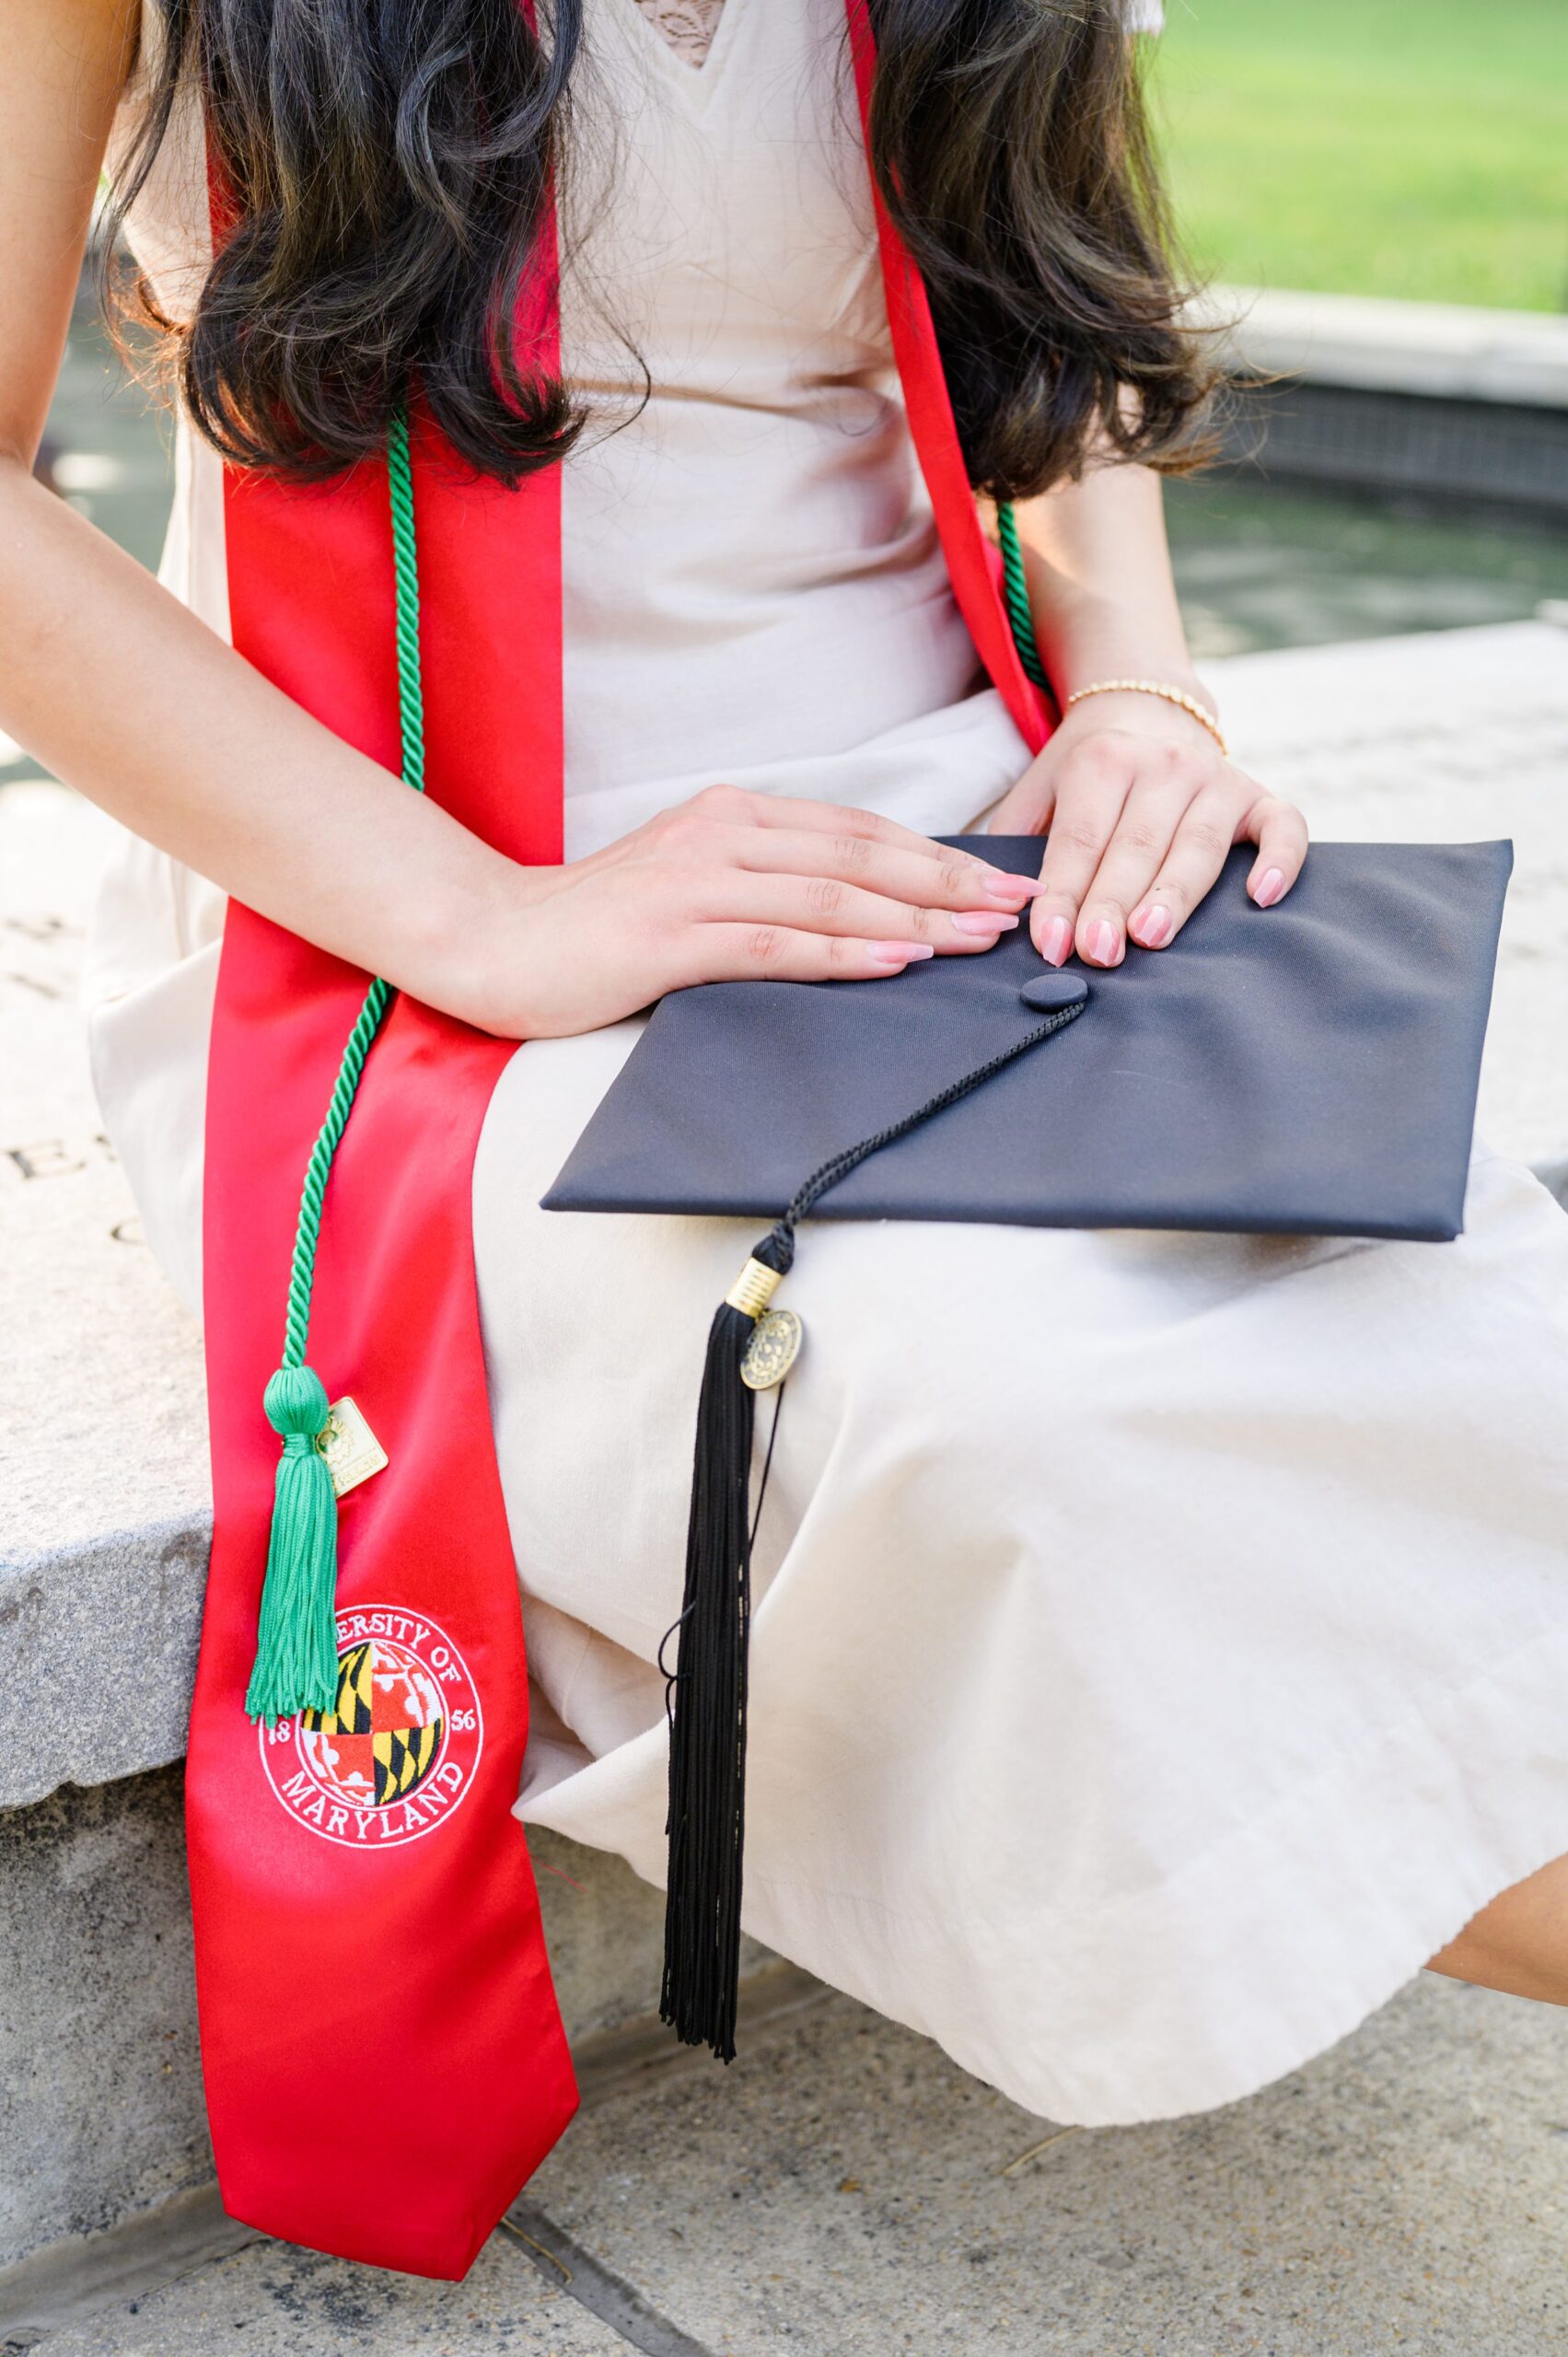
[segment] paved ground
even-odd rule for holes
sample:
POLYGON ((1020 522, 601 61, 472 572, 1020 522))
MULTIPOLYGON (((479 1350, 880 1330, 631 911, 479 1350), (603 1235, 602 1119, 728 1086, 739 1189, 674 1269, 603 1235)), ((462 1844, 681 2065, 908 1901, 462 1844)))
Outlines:
POLYGON ((1416 1985, 1341 2048, 1263 2096, 1216 2115, 1144 2129, 1062 2133, 966 2078, 928 2044, 832 1997, 753 2044, 727 2074, 706 2063, 592 2104, 529 2189, 528 2246, 503 2231, 463 2288, 428 2286, 263 2244, 46 2340, 47 2357, 283 2357, 304 2345, 321 2357, 489 2357, 502 2351, 541 2357, 1554 2357, 1568 2347, 1568 2291, 1561 2263, 1568 2201, 1568 2018, 1449 1983, 1416 1985))
POLYGON ((281 2247, 258 2244, 98 2322, 47 2339, 49 2357, 210 2357, 214 2351, 239 2351, 246 2357, 278 2357, 308 2348, 314 2357, 333 2357, 340 2351, 384 2352, 389 2357, 625 2357, 626 2340, 579 2305, 565 2287, 546 2283, 518 2243, 497 2235, 460 2287, 421 2285, 281 2247))

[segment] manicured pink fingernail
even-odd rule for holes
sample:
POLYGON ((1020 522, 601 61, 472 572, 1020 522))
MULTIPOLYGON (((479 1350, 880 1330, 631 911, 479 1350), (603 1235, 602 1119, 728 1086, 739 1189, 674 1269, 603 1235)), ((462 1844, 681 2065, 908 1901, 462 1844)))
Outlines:
POLYGON ((999 932, 1016 928, 1020 922, 1018 915, 987 911, 956 913, 951 920, 955 929, 967 935, 994 937, 999 932))
POLYGON ((1108 967, 1116 962, 1120 946, 1117 930, 1106 920, 1098 920, 1089 927, 1086 946, 1087 958, 1094 963, 1108 967))
POLYGON ((1064 963, 1071 951, 1073 941, 1073 927, 1070 920, 1059 914, 1051 920, 1046 928, 1042 946, 1042 955, 1048 963, 1059 968, 1064 963))
POLYGON ((999 873, 986 874, 982 879, 982 888, 988 897, 1016 908, 1031 896, 1034 888, 1029 879, 999 873))
POLYGON ((1285 878, 1281 871, 1272 867, 1265 872, 1254 894, 1255 903, 1261 908, 1270 907, 1282 897, 1285 888, 1285 878))
POLYGON ((930 944, 908 942, 886 941, 869 944, 868 953, 872 962, 890 967, 901 967, 908 963, 932 958, 935 953, 930 944))
POLYGON ((1129 931, 1139 945, 1151 949, 1160 948, 1170 936, 1173 925, 1169 912, 1163 905, 1154 904, 1136 912, 1130 923, 1129 931))

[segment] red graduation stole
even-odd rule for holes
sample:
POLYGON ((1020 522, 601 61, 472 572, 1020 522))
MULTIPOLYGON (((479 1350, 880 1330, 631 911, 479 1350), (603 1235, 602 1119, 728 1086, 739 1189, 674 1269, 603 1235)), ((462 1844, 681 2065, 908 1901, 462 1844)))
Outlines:
MULTIPOLYGON (((459 2278, 572 2117, 577 2098, 516 1802, 528 1716, 518 1584, 491 1433, 472 1253, 470 1170, 486 1105, 512 1047, 400 996, 377 1039, 326 1190, 310 1351, 332 1398, 351 1392, 389 1460, 340 1505, 336 1724, 258 1726, 246 1716, 278 1445, 260 1404, 277 1354, 300 1178, 366 985, 364 975, 234 902, 228 911, 211 1043, 204 1197, 205 1316, 215 1528, 188 1753, 187 1814, 204 2081, 221 2190, 229 2212, 269 2234, 354 2259, 440 2278, 459 2278)), ((518 863, 562 859, 562 650, 559 471, 536 476, 517 492, 461 478, 418 427, 413 456, 423 600, 428 792, 518 863)), ((329 486, 302 486, 228 470, 224 496, 233 642, 239 652, 339 736, 396 770, 399 740, 391 531, 384 473, 364 467, 329 486)), ((887 306, 911 424, 957 596, 981 659, 1031 748, 1045 737, 1042 705, 1018 663, 964 468, 923 287, 878 204, 887 306)), ((861 105, 868 102, 873 52, 863 0, 848 0, 861 105)), ((540 366, 558 366, 552 273, 541 275, 540 366)))

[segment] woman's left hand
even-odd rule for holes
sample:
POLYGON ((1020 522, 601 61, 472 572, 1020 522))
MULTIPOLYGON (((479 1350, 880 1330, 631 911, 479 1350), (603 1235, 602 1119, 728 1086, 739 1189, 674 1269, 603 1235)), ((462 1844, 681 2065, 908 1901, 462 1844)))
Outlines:
POLYGON ((1272 907, 1295 885, 1307 852, 1307 825, 1297 808, 1271 795, 1224 758, 1203 725, 1159 699, 1138 693, 1105 693, 1076 706, 989 821, 992 833, 1050 833, 1029 923, 1034 943, 1050 965, 1060 967, 1074 947, 1086 962, 1104 968, 1121 963, 1129 938, 1150 949, 1167 947, 1218 878, 1233 845, 1249 841, 1258 847, 1246 888, 1259 907, 1272 907))

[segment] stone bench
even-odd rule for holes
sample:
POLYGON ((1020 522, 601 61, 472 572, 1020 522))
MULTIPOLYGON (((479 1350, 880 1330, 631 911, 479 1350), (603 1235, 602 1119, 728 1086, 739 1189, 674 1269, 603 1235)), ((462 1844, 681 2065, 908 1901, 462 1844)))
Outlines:
MULTIPOLYGON (((7 2266, 193 2198, 212 2171, 201 2105, 180 1823, 180 1770, 210 1525, 199 1342, 154 1269, 93 1106, 73 988, 104 825, 60 787, 23 783, 0 791, 0 1230, 7 1277, 9 1413, 0 1496, 0 2340, 7 2266)), ((1211 667, 1240 761, 1302 801, 1320 836, 1461 839, 1512 833, 1518 850, 1482 1091, 1481 1127, 1494 1144, 1530 1162, 1561 1194, 1568 1184, 1568 1083, 1559 1045, 1568 1035, 1568 633, 1539 623, 1235 658, 1211 667)), ((661 1900, 615 1860, 540 1839, 541 1892, 564 2011, 575 2039, 603 2038, 643 2013, 656 1986, 661 1900)))

